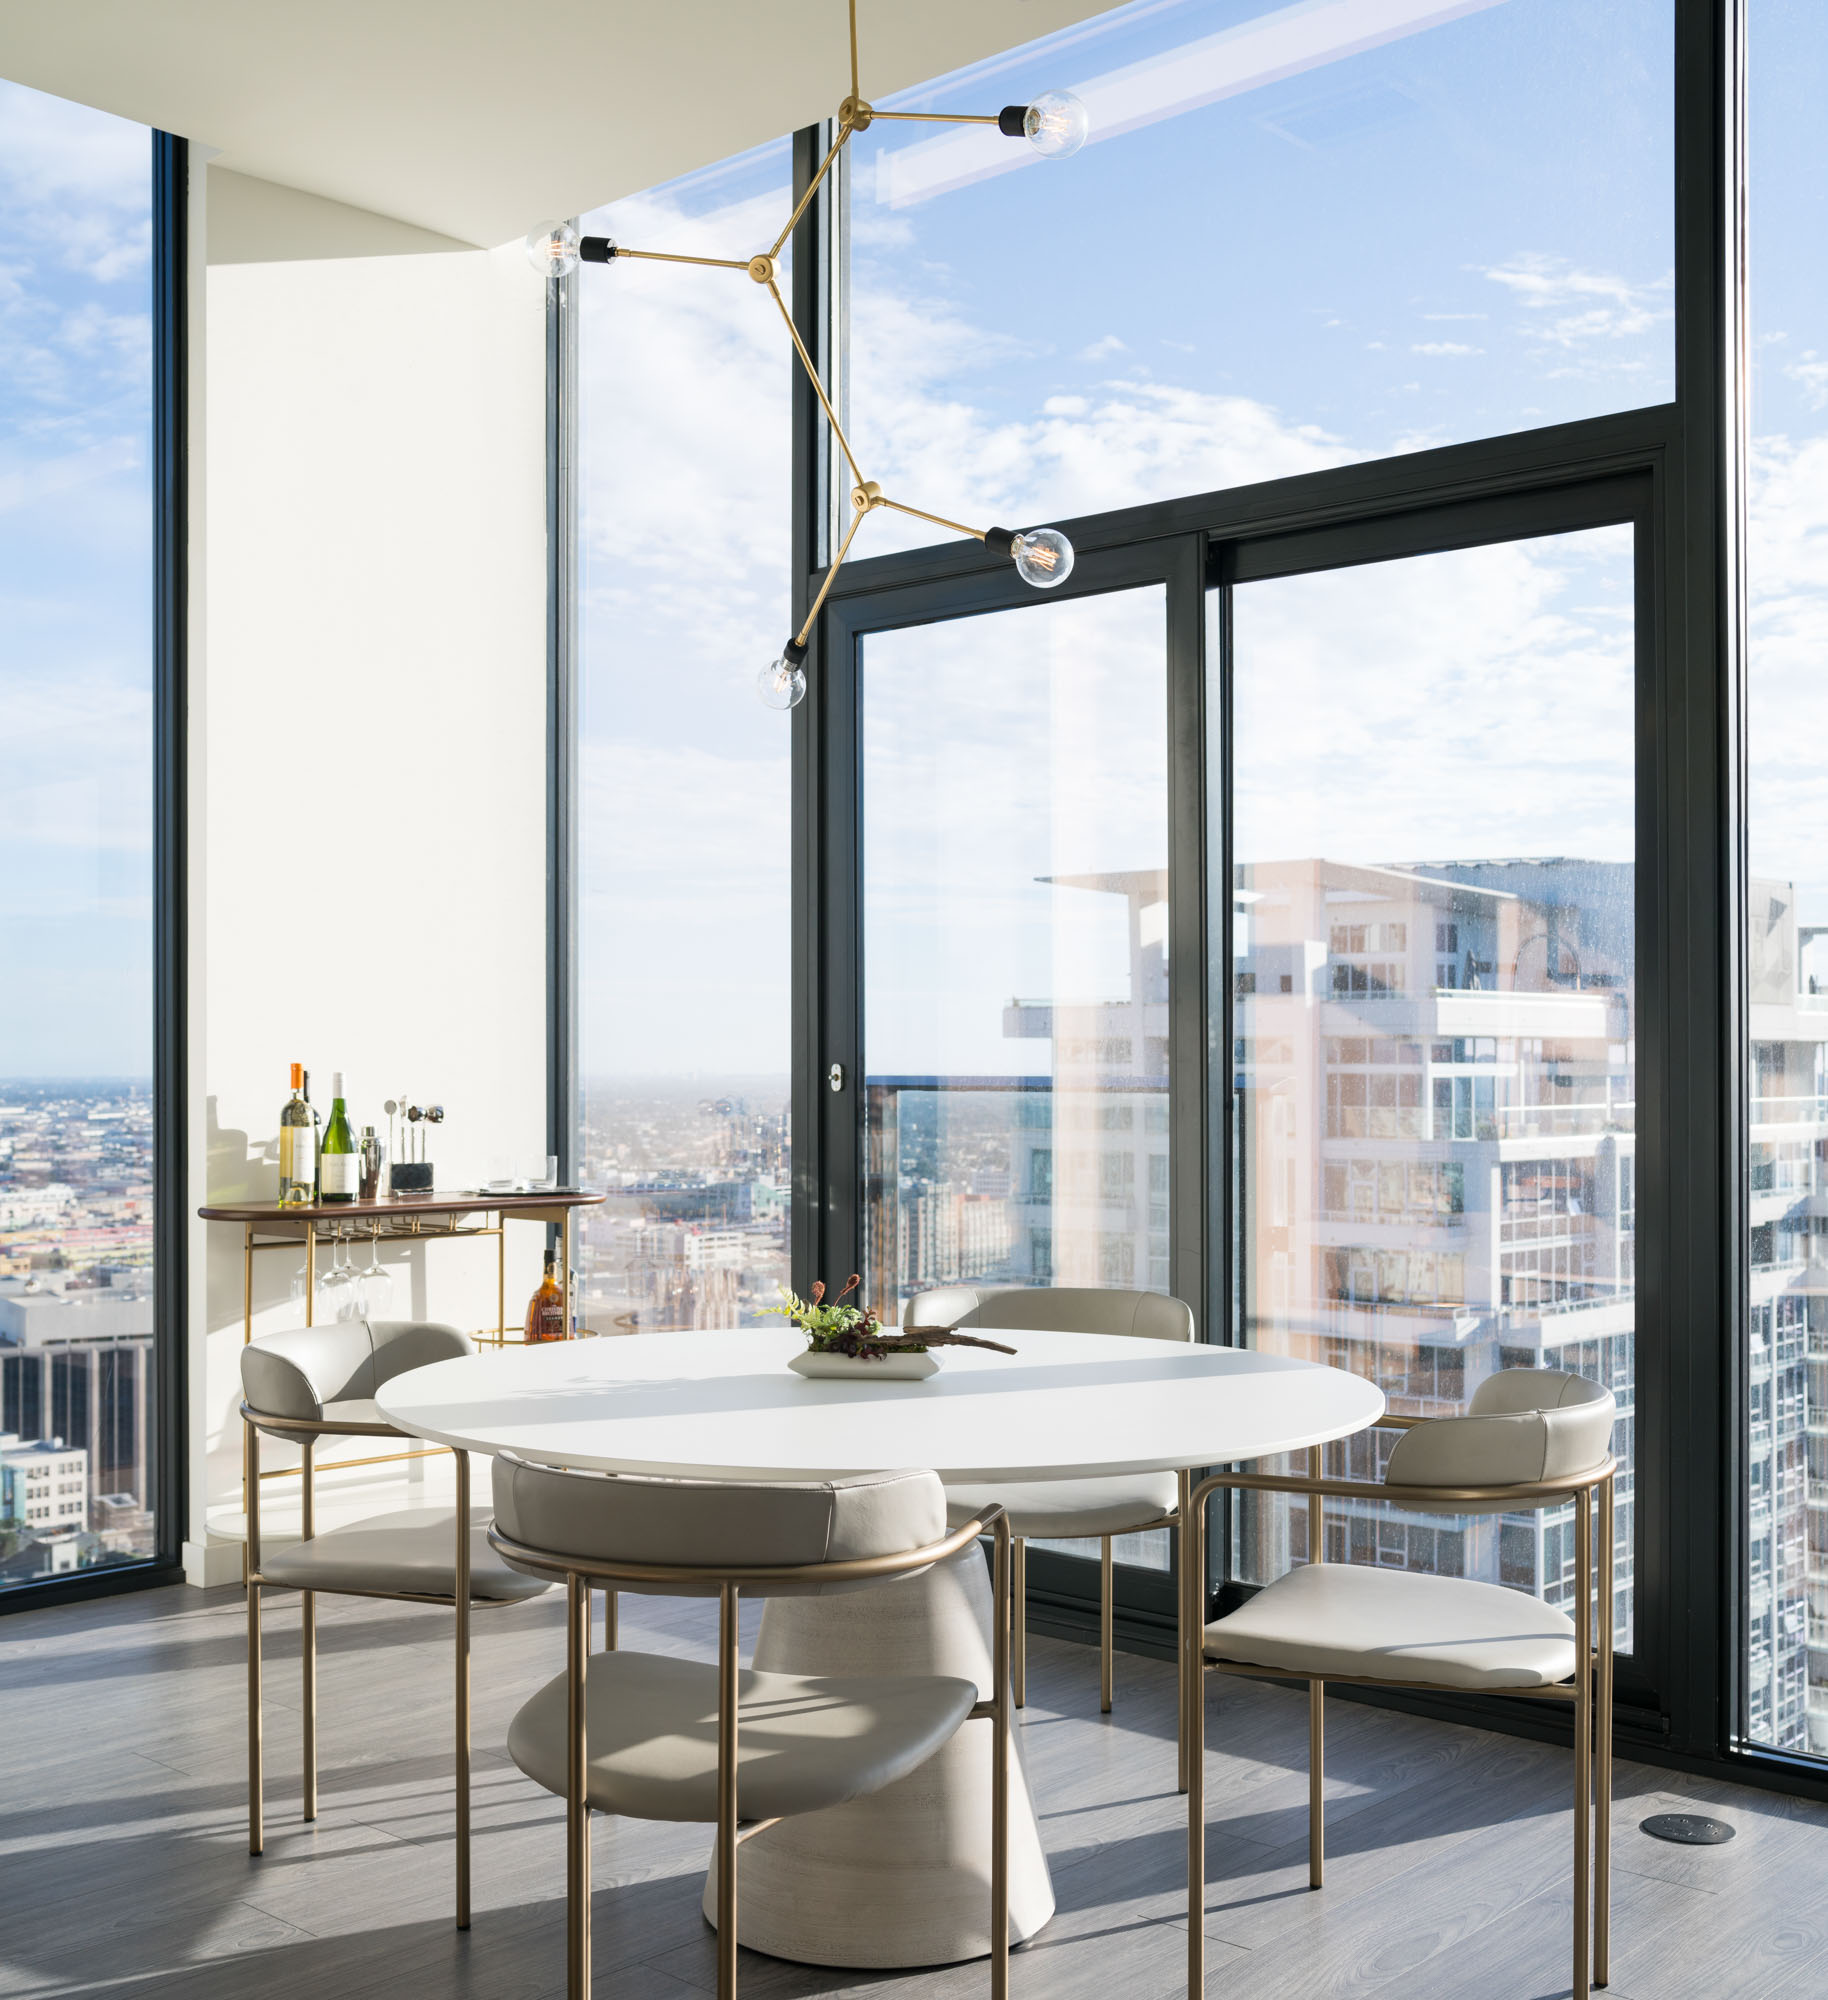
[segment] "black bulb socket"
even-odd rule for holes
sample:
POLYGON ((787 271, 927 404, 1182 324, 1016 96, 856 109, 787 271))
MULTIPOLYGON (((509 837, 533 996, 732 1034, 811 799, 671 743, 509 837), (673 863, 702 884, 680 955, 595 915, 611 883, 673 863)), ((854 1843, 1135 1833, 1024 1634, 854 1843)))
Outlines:
POLYGON ((797 667, 802 664, 807 654, 808 648, 807 644, 791 637, 783 647, 782 657, 792 665, 797 667))
POLYGON ((1013 138, 1022 138, 1026 136, 1026 118, 1029 107, 1025 105, 1013 105, 1002 108, 997 117, 998 130, 1005 136, 1013 138))
POLYGON ((585 235, 581 238, 579 244, 580 261, 604 263, 611 261, 617 255, 617 246, 613 240, 606 237, 585 235))
POLYGON ((988 551, 1008 559, 1013 559, 1016 531, 993 527, 986 530, 983 539, 988 551))

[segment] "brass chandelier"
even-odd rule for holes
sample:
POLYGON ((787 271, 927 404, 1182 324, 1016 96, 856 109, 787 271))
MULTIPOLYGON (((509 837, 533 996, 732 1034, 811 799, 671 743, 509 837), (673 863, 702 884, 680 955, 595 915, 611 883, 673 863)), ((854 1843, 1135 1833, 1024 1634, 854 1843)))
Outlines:
POLYGON ((883 111, 870 104, 860 92, 856 0, 849 0, 851 91, 838 107, 835 140, 770 248, 746 259, 695 256, 629 248, 603 236, 581 236, 571 223, 544 224, 527 237, 527 251, 536 268, 553 280, 567 276, 582 262, 608 264, 621 258, 673 262, 745 272, 773 301, 851 475, 852 521, 798 632, 757 676, 757 692, 766 706, 783 711, 798 704, 807 690, 804 663, 811 631, 860 526, 872 512, 885 508, 982 541, 991 551, 1012 561, 1023 580, 1040 589, 1064 582, 1075 561, 1070 541, 1056 529, 975 528, 893 499, 863 473, 780 289, 779 255, 848 141, 877 121, 994 125, 1006 137, 1026 140, 1044 158, 1062 158, 1078 151, 1088 135, 1088 117, 1081 101, 1067 92, 1047 92, 1028 104, 1008 106, 995 114, 883 111))

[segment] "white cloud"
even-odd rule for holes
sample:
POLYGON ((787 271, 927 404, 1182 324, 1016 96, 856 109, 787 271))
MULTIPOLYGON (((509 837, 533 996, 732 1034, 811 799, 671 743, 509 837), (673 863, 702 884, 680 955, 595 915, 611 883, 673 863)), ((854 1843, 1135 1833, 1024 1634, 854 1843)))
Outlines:
MULTIPOLYGON (((787 728, 753 699, 751 680, 786 631, 789 371, 782 333, 764 295, 724 274, 645 266, 597 273, 584 345, 586 556, 587 1067, 778 1069, 787 1043, 787 728)), ((1251 652, 1241 720, 1258 732, 1239 807, 1258 849, 1387 859, 1472 851, 1629 855, 1632 836, 1629 541, 1621 530, 1241 590, 1251 652)), ((1013 992, 1089 990, 1122 960, 1104 898, 1040 889, 1036 874, 1156 864, 1164 852, 1159 610, 1128 595, 868 641, 872 1064, 1015 1069, 1025 1051, 1000 1039, 1000 1006, 1013 992)), ((1014 525, 1294 474, 1443 440, 1417 423, 1392 437, 1355 437, 1296 422, 1259 398, 1155 380, 1136 368, 1092 386, 1039 336, 987 333, 959 306, 890 266, 863 272, 853 294, 849 426, 866 471, 892 494, 957 518, 1014 525)), ((1667 310, 1661 290, 1519 258, 1493 271, 1543 355, 1574 360, 1596 341, 1625 361, 1625 335, 1667 310)), ((649 197, 614 212, 622 239, 717 254, 770 231, 782 194, 696 219, 649 197)), ((874 518, 856 545, 859 556, 936 538, 927 526, 874 518)), ((1482 351, 1451 337, 1413 347, 1444 359, 1482 351)))
POLYGON ((1783 374, 1798 384, 1806 405, 1814 411, 1828 407, 1828 363, 1813 350, 1808 350, 1797 361, 1784 366, 1783 374))
POLYGON ((1108 334, 1080 349, 1079 359, 1095 362, 1127 351, 1127 344, 1115 334, 1108 334))
POLYGON ((1630 531, 1622 528, 1428 556, 1241 586, 1234 598, 1236 852, 1250 861, 1325 856, 1364 863, 1430 857, 1559 854, 1624 859, 1633 853, 1633 672, 1630 531))
POLYGON ((1672 316, 1673 274, 1649 283, 1636 283, 1616 274, 1585 270, 1562 258, 1524 254, 1503 265, 1486 268, 1482 275, 1503 287, 1526 314, 1521 330, 1533 341, 1566 349, 1586 348, 1597 342, 1614 342, 1643 335, 1672 316))

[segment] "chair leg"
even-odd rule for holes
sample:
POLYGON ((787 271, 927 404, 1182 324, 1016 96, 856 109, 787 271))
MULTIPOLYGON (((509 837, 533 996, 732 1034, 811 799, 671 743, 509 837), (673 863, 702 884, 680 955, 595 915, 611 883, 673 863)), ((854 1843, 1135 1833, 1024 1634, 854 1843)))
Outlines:
POLYGON ((1025 1707, 1025 1670, 1026 1570, 1026 1540, 1022 1537, 1013 1537, 1010 1617, 1012 1646, 1012 1681, 1014 1706, 1019 1709, 1025 1707))
POLYGON ((454 1711, 455 1735, 455 1814, 456 1928, 467 1931, 471 1922, 471 1640, 470 1460, 466 1450, 454 1453, 456 1477, 456 1538, 454 1572, 455 1664, 454 1711))
POLYGON ((619 1639, 619 1593, 612 1587, 605 1592, 604 1639, 603 1651, 610 1652, 617 1650, 619 1639))
POLYGON ((718 1885, 717 2000, 735 2000, 737 1975, 737 1829, 738 1725, 740 1690, 738 1670, 739 1604, 737 1588, 727 1582, 720 1587, 718 1729, 718 1817, 717 1840, 718 1885))
POLYGON ((250 1855, 261 1856, 264 1847, 261 1628, 259 1569, 259 1444, 257 1432, 251 1424, 246 1431, 247 1477, 245 1570, 247 1601, 247 1621, 248 1831, 250 1855))
POLYGON ((1009 1655, 1012 1552, 1006 1521, 997 1522, 993 1564, 993 1625, 996 1636, 993 1646, 994 1697, 992 1702, 991 1901, 990 1919, 992 2000, 1009 2000, 1009 1872, 1008 1755, 1011 1724, 1009 1677, 1009 1655))
POLYGON ((1610 1478, 1601 1487, 1600 1500, 1598 1567, 1599 1571, 1597 1723, 1598 1795, 1595 1859, 1595 1893, 1593 1963, 1593 1983, 1602 1988, 1609 1983, 1610 1880, 1610 1827, 1613 1783, 1614 1494, 1610 1478))
POLYGON ((1101 1713, 1110 1713, 1113 1705, 1114 1663, 1114 1573, 1112 1536, 1106 1535, 1101 1539, 1100 1617, 1101 1713))
POLYGON ((1184 1470, 1178 1474, 1177 1520, 1180 1525, 1180 1546, 1177 1561, 1176 1623, 1178 1699, 1177 1716, 1177 1789, 1184 1794, 1188 1791, 1189 1763, 1188 1740, 1189 1676, 1198 1688, 1203 1702, 1203 1647, 1200 1621, 1193 1612, 1192 1594, 1196 1589, 1187 1560, 1187 1526, 1191 1512, 1192 1475, 1184 1470))
POLYGON ((1592 1643, 1592 1495, 1587 1491, 1577 1495, 1574 1506, 1576 1555, 1575 1611, 1574 1822, 1574 1869, 1573 2000, 1589 2000, 1593 1931, 1591 1919, 1592 1750, 1594 1681, 1592 1643))
POLYGON ((1179 1604, 1183 1639, 1179 1647, 1183 1758, 1183 1787, 1187 1796, 1187 1868, 1188 2000, 1204 2000, 1204 1885, 1205 1857, 1204 1793, 1204 1733, 1205 1707, 1202 1629, 1191 1612, 1195 1578, 1204 1576, 1203 1523, 1189 1501, 1190 1482, 1183 1473, 1181 1495, 1181 1567, 1179 1604))
POLYGON ((1310 1888, 1317 1891, 1323 1886, 1324 1858, 1324 1682, 1317 1679, 1309 1681, 1309 1848, 1310 1888))
POLYGON ((582 1579, 574 1574, 567 1576, 567 1687, 568 1727, 567 1814, 567 2000, 589 2000, 591 1980, 589 1805, 587 1784, 586 1695, 589 1648, 588 1591, 582 1579))
MULTIPOLYGON (((301 1654, 302 1818, 309 1823, 317 1819, 316 1665, 315 1592, 301 1591, 301 1654)), ((314 1537, 314 1439, 307 1438, 302 1448, 301 1483, 301 1527, 304 1540, 314 1537)))

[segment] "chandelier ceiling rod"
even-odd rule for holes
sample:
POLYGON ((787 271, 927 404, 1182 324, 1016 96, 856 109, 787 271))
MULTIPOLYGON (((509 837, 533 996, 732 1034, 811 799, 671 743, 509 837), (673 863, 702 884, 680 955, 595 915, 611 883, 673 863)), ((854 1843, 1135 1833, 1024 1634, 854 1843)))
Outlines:
POLYGON ((1009 138, 1025 138, 1045 157, 1066 157, 1083 145, 1089 126, 1083 104, 1067 92, 1048 92, 1027 105, 1008 106, 996 114, 879 111, 861 96, 856 0, 848 0, 851 90, 837 110, 835 138, 770 249, 745 260, 632 249, 602 236, 581 236, 569 222, 543 225, 526 240, 534 266, 556 281, 586 262, 607 264, 618 259, 668 262, 744 271, 771 296, 851 476, 853 518, 799 629, 758 677, 758 693, 768 706, 785 709, 797 704, 807 688, 804 667, 811 632, 858 530, 872 511, 887 509, 981 541, 990 551, 1013 561, 1024 580, 1042 589, 1064 582, 1074 562, 1068 538, 1050 527, 1020 532, 993 527, 976 528, 894 500, 864 474, 779 286, 779 256, 848 142, 878 120, 992 125, 1009 138))

